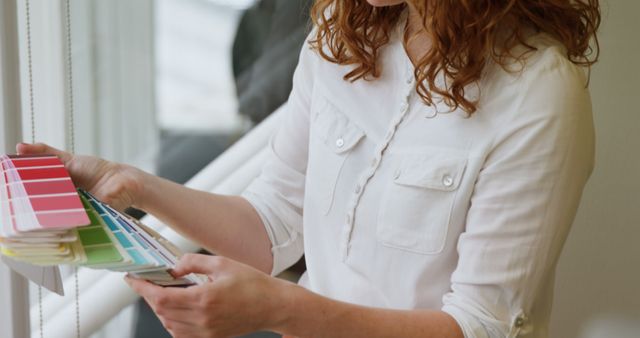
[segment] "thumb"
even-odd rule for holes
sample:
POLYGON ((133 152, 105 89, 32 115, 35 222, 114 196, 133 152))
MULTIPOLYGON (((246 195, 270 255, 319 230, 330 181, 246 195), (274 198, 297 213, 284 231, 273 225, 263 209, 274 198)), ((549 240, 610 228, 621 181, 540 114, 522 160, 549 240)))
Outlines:
POLYGON ((212 278, 222 272, 228 264, 226 263, 227 259, 219 256, 211 256, 199 254, 184 254, 181 258, 172 272, 175 277, 180 277, 192 273, 204 274, 209 276, 212 278))
POLYGON ((20 143, 16 145, 16 150, 18 154, 27 154, 25 155, 34 154, 50 154, 59 157, 62 162, 66 164, 71 160, 72 156, 70 153, 60 150, 43 143, 36 143, 32 144, 24 143, 20 143))

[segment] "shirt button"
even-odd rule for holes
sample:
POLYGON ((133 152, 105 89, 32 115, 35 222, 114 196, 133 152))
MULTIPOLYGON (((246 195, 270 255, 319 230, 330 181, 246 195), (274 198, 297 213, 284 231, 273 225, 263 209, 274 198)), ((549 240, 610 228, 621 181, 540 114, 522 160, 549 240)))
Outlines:
POLYGON ((344 146, 344 139, 342 138, 338 138, 336 141, 336 145, 339 149, 340 148, 344 146))
POLYGON ((355 191, 356 194, 359 194, 360 193, 362 188, 361 189, 361 185, 357 185, 355 191))
POLYGON ((394 179, 398 179, 401 175, 401 171, 400 170, 396 170, 394 173, 394 179))
POLYGON ((442 182, 444 186, 449 187, 451 187, 453 184, 453 179, 450 175, 446 174, 448 175, 444 175, 443 178, 442 182))
POLYGON ((412 76, 408 77, 407 76, 406 82, 409 86, 410 85, 413 83, 414 79, 414 77, 412 76))

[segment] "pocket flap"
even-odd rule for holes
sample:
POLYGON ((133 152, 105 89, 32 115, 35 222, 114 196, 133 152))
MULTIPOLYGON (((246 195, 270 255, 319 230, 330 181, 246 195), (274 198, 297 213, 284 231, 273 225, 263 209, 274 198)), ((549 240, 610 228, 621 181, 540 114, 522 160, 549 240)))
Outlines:
POLYGON ((458 188, 467 164, 467 158, 448 154, 431 154, 429 155, 421 155, 411 156, 404 159, 400 167, 396 172, 394 176, 394 182, 397 184, 445 191, 452 191, 458 188))
POLYGON ((338 154, 346 152, 353 148, 365 135, 364 131, 358 126, 347 118, 343 113, 336 108, 331 103, 327 102, 323 106, 315 112, 315 134, 324 144, 338 154))
POLYGON ((333 137, 329 137, 325 140, 325 144, 333 149, 337 153, 343 153, 352 149, 360 140, 364 136, 364 132, 360 129, 352 128, 345 128, 343 132, 334 133, 333 137))

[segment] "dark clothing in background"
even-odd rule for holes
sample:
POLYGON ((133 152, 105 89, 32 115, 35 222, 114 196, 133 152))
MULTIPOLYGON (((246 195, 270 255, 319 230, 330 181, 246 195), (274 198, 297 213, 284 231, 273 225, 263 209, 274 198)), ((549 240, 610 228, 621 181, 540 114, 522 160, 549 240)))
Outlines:
POLYGON ((247 116, 255 123, 260 122, 285 102, 292 88, 292 78, 298 59, 299 53, 310 28, 308 13, 312 0, 265 0, 260 2, 246 12, 241 19, 233 47, 233 68, 239 101, 239 113, 247 116))
MULTIPOLYGON (((257 124, 286 102, 291 91, 293 74, 298 61, 299 53, 310 27, 308 12, 313 0, 261 0, 247 10, 241 17, 232 49, 232 62, 238 97, 238 112, 250 118, 253 124, 257 124)), ((237 134, 196 135, 187 133, 178 133, 164 131, 161 138, 161 148, 163 156, 157 163, 157 174, 180 183, 184 183, 229 146, 238 138, 237 134)))
MULTIPOLYGON (((299 53, 309 28, 308 11, 312 0, 261 0, 242 15, 233 47, 233 69, 236 82, 239 104, 239 113, 248 116, 253 123, 257 124, 269 115, 286 101, 292 88, 293 73, 297 64, 299 53)), ((205 135, 162 131, 160 153, 164 155, 156 162, 157 175, 180 183, 184 183, 214 159, 236 140, 237 134, 215 134, 205 135)), ((144 301, 140 299, 137 310, 138 314, 134 337, 139 338, 159 338, 170 337, 155 315, 144 301)), ((253 338, 279 337, 279 335, 261 332, 246 336, 253 338)))

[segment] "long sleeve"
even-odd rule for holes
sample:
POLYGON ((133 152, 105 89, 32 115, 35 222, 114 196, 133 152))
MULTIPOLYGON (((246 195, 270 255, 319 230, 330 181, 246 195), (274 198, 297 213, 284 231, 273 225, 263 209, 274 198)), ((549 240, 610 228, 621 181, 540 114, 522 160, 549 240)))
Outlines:
MULTIPOLYGON (((550 299, 538 299, 540 294, 551 287, 556 264, 574 218, 584 186, 594 166, 594 136, 590 100, 583 71, 558 54, 546 53, 530 71, 526 70, 519 89, 522 96, 513 118, 507 121, 496 137, 494 145, 477 179, 467 216, 465 231, 460 235, 457 248, 459 256, 457 267, 451 278, 451 291, 443 297, 443 309, 456 319, 467 337, 511 337, 524 336, 532 330, 530 312, 545 313, 542 309, 550 307, 550 299)), ((546 328, 535 328, 540 332, 546 328)))
POLYGON ((302 218, 305 189, 305 178, 308 154, 309 122, 310 101, 313 84, 312 73, 314 66, 314 58, 313 51, 305 44, 302 49, 300 59, 294 75, 293 89, 288 101, 285 106, 278 130, 269 142, 269 157, 261 173, 242 194, 255 208, 262 220, 272 243, 272 252, 274 261, 272 274, 278 274, 296 262, 303 254, 302 218))

